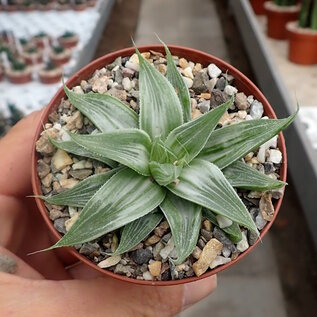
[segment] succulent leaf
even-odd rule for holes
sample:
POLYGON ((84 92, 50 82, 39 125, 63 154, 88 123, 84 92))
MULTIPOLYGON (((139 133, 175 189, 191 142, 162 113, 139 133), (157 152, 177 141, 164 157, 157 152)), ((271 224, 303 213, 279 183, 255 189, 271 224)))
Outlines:
POLYGON ((189 91, 186 85, 182 76, 178 70, 176 66, 172 56, 167 46, 161 41, 164 46, 167 58, 167 71, 166 76, 169 81, 172 85, 176 91, 181 103, 183 111, 183 118, 184 122, 187 122, 191 120, 191 103, 190 98, 189 91))
POLYGON ((282 130, 291 124, 294 120, 298 111, 298 109, 294 114, 284 119, 262 119, 245 121, 218 129, 212 132, 204 148, 197 157, 199 158, 214 163, 221 169, 228 166, 232 163, 241 158, 253 150, 257 149, 261 145, 276 135, 282 130))
POLYGON ((169 132, 183 123, 183 117, 181 105, 177 95, 173 87, 168 80, 145 59, 137 49, 140 66, 139 78, 140 108, 140 120, 139 124, 141 129, 147 132, 153 141, 156 137, 160 137, 164 141, 169 132))
POLYGON ((160 207, 164 214, 170 226, 174 243, 178 254, 178 258, 176 260, 172 260, 176 266, 177 265, 183 263, 187 257, 191 254, 195 247, 198 239, 200 230, 201 222, 201 206, 190 202, 175 195, 170 192, 166 196, 164 200, 160 205, 160 207))
POLYGON ((73 187, 73 188, 52 196, 41 196, 40 198, 51 204, 78 207, 84 207, 88 201, 98 190, 102 186, 114 175, 118 172, 124 168, 122 167, 118 167, 107 172, 90 176, 73 187))
POLYGON ((116 98, 106 94, 92 93, 82 94, 76 93, 71 90, 64 84, 64 89, 67 96, 73 105, 95 125, 101 132, 109 132, 117 129, 136 128, 138 127, 138 115, 126 105, 116 98))
POLYGON ((215 128, 223 115, 228 108, 233 102, 233 97, 225 103, 220 106, 197 118, 178 127, 172 131, 168 136, 166 142, 167 147, 176 155, 178 159, 184 159, 188 165, 196 156, 197 156, 204 147, 208 140, 212 132, 215 128))
POLYGON ((217 214, 222 215, 239 224, 242 225, 258 234, 257 229, 247 209, 233 188, 227 180, 219 168, 215 165, 209 162, 197 159, 194 159, 189 166, 184 167, 180 176, 179 177, 179 182, 169 184, 167 188, 176 195, 211 210, 217 214))
POLYGON ((233 187, 257 191, 267 191, 267 190, 283 188, 287 183, 277 180, 273 179, 260 172, 244 163, 240 161, 236 161, 224 169, 223 168, 223 173, 229 182, 233 187))
POLYGON ((153 212, 125 225, 121 233, 120 242, 118 247, 112 255, 119 255, 126 252, 130 250, 137 245, 147 237, 154 229, 160 222, 162 220, 163 216, 161 212, 153 212))
POLYGON ((114 161, 95 153, 83 147, 78 145, 78 144, 71 140, 69 141, 57 141, 53 139, 50 139, 50 141, 54 146, 67 152, 70 153, 80 156, 97 160, 104 163, 113 168, 115 168, 118 164, 114 161))
POLYGON ((100 133, 93 135, 86 135, 70 134, 72 140, 80 146, 84 147, 85 149, 103 157, 116 161, 131 168, 141 174, 146 176, 150 175, 149 166, 149 160, 151 148, 151 141, 148 135, 143 131, 135 129, 126 129, 122 130, 116 130, 112 132, 100 133))
POLYGON ((164 199, 166 190, 155 183, 148 177, 142 176, 130 169, 124 168, 109 179, 95 194, 87 203, 81 212, 79 217, 69 230, 52 248, 64 246, 69 246, 90 241, 119 228, 133 221, 146 215, 156 208, 164 199))
MULTIPOLYGON (((242 233, 238 224, 237 223, 233 223, 231 226, 220 229, 222 230, 226 233, 230 240, 234 242, 234 243, 238 243, 242 238, 242 233)), ((207 219, 212 223, 217 226, 219 226, 216 216, 213 212, 207 209, 203 209, 203 217, 207 219)))

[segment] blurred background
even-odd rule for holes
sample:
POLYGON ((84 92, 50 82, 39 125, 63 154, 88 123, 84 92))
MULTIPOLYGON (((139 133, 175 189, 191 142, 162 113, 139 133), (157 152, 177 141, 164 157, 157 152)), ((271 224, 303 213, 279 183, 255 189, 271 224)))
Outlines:
POLYGON ((55 1, 0 0, 0 136, 4 135, 23 116, 46 105, 61 85, 62 74, 67 78, 92 60, 109 52, 131 46, 131 35, 138 45, 158 43, 155 32, 168 44, 176 44, 196 48, 221 58, 235 66, 258 85, 273 107, 279 117, 284 117, 295 111, 297 101, 300 105, 300 113, 295 123, 285 133, 288 152, 289 168, 288 184, 283 204, 274 226, 261 244, 250 254, 233 267, 219 274, 217 291, 200 303, 179 315, 182 317, 199 316, 227 317, 238 316, 273 317, 317 316, 317 267, 316 257, 317 235, 317 63, 317 0, 303 1, 302 5, 308 6, 314 15, 306 26, 300 18, 299 23, 305 30, 301 32, 312 38, 312 47, 303 40, 297 41, 292 31, 298 23, 301 2, 292 1, 234 0, 62 0, 55 1), (305 52, 309 53, 307 59, 303 56, 305 52))

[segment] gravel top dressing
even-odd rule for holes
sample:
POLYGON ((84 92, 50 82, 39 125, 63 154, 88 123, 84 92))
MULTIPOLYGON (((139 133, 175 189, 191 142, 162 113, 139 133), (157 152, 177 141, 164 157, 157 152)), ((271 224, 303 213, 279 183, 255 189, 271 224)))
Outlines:
MULTIPOLYGON (((118 229, 92 241, 74 246, 77 250, 101 268, 136 279, 166 281, 201 275, 209 270, 230 262, 256 242, 257 238, 256 233, 234 223, 228 218, 203 210, 198 241, 193 251, 182 263, 175 265, 173 260, 178 257, 169 223, 162 212, 157 212, 157 217, 151 220, 153 229, 145 239, 123 254, 112 253, 125 246, 120 246, 122 229, 118 229)), ((101 175, 111 169, 108 165, 100 161, 71 154, 55 147, 50 140, 70 141, 69 131, 78 134, 95 134, 99 130, 66 99, 61 102, 57 110, 49 114, 49 121, 36 144, 36 149, 40 156, 37 167, 43 194, 48 197, 72 188, 80 182, 93 175, 101 175)), ((215 130, 244 121, 259 119, 266 120, 262 103, 254 99, 252 95, 247 96, 235 88, 235 79, 228 73, 224 73, 213 63, 204 68, 201 64, 192 62, 180 56, 172 56, 189 90, 192 115, 193 120, 231 99, 234 95, 234 102, 220 119, 215 130)), ((92 92, 111 95, 119 99, 139 114, 139 61, 136 53, 129 57, 119 57, 113 63, 95 71, 93 76, 71 90, 81 95, 92 92)), ((235 189, 252 217, 259 232, 274 217, 274 200, 283 196, 283 188, 260 192, 241 189, 235 189)), ((275 180, 279 180, 279 171, 283 156, 277 145, 277 135, 254 151, 249 153, 240 161, 275 180)), ((57 230, 63 235, 68 232, 80 214, 82 208, 55 205, 45 202, 49 216, 57 230)), ((154 64, 160 73, 165 75, 167 70, 166 56, 158 52, 151 51, 142 53, 143 57, 154 64)), ((239 165, 230 177, 239 179, 239 165)), ((129 238, 134 238, 132 229, 129 238)), ((197 135, 197 140, 201 137, 197 135)))

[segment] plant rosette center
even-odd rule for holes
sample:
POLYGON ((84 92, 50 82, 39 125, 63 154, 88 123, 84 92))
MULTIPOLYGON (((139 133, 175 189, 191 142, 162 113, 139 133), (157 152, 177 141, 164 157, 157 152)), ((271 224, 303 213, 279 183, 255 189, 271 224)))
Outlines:
POLYGON ((36 149, 40 156, 37 167, 44 201, 50 218, 63 237, 50 249, 72 246, 102 269, 140 280, 171 280, 203 275, 214 268, 231 262, 257 241, 260 232, 274 217, 274 199, 281 198, 285 183, 279 180, 279 173, 283 158, 277 142, 277 135, 294 120, 296 113, 286 119, 270 119, 264 116, 263 103, 238 91, 234 84, 234 77, 214 64, 204 66, 187 60, 181 56, 173 56, 165 45, 166 54, 152 51, 140 53, 136 48, 136 53, 129 57, 120 57, 71 89, 64 85, 66 97, 55 111, 50 114, 44 130, 36 143, 36 149))

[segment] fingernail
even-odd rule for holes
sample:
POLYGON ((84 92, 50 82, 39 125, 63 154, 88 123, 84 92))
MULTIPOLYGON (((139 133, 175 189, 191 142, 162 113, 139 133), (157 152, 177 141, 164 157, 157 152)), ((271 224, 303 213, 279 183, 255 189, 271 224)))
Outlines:
POLYGON ((10 273, 11 274, 15 273, 17 269, 17 265, 16 261, 12 258, 6 255, 2 254, 0 254, 0 272, 10 273))
POLYGON ((184 310, 201 300, 207 296, 216 289, 217 285, 217 277, 218 276, 214 275, 212 276, 207 278, 203 280, 191 283, 185 284, 184 283, 183 304, 183 310, 184 310))

